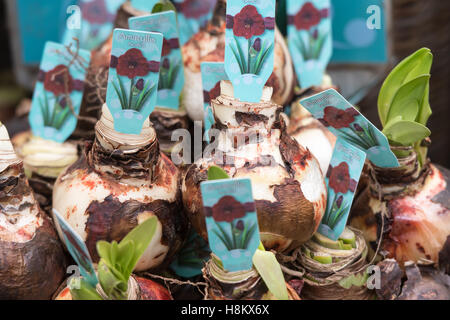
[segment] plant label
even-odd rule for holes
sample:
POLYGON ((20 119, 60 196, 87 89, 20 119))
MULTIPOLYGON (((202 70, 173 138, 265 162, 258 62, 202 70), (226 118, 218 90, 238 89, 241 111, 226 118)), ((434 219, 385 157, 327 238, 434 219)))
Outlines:
POLYGON ((337 0, 332 0, 332 6, 333 18, 332 25, 334 42, 333 43, 333 55, 331 59, 333 63, 342 63, 383 64, 388 62, 388 54, 386 16, 385 8, 388 1, 382 0, 364 0, 352 1, 351 4, 345 1, 337 0))
POLYGON ((330 89, 323 92, 300 101, 301 105, 307 109, 317 119, 330 130, 333 134, 366 152, 368 159, 378 167, 389 168, 399 167, 399 163, 397 158, 390 148, 388 140, 384 134, 379 130, 334 89, 330 89))
POLYGON ((80 111, 85 83, 86 74, 90 61, 90 52, 76 47, 74 43, 67 46, 52 42, 47 42, 45 46, 37 81, 33 96, 31 110, 29 116, 29 120, 33 134, 47 140, 51 140, 62 143, 72 134, 76 127, 77 123, 77 117, 80 111))
POLYGON ((170 267, 177 275, 186 278, 190 278, 198 276, 202 274, 202 269, 207 261, 210 257, 211 252, 208 243, 199 235, 195 231, 191 231, 191 233, 185 245, 179 253, 178 253, 170 267))
POLYGON ((361 174, 365 163, 366 157, 366 153, 342 139, 338 139, 335 147, 326 178, 326 182, 328 189, 328 198, 326 211, 318 230, 319 233, 335 241, 340 237, 344 230, 347 222, 349 213, 352 205, 361 174))
POLYGON ((97 285, 98 281, 93 263, 91 257, 87 248, 84 242, 81 238, 72 228, 65 220, 56 209, 53 209, 54 220, 58 228, 63 236, 64 242, 69 252, 73 258, 80 268, 80 272, 84 279, 90 283, 94 287, 97 285))
POLYGON ((225 270, 230 272, 234 272, 252 269, 253 264, 252 260, 253 256, 260 244, 260 239, 258 222, 255 203, 253 197, 251 182, 247 177, 243 179, 229 179, 208 181, 201 183, 201 190, 210 247, 213 253, 221 259, 225 270))
POLYGON ((332 28, 330 4, 330 0, 287 0, 287 4, 288 26, 287 25, 289 50, 293 58, 296 74, 302 88, 307 88, 313 86, 320 86, 328 64, 331 58, 333 49, 332 40, 332 28))
POLYGON ((175 11, 167 11, 142 17, 130 18, 129 21, 130 29, 134 30, 150 32, 160 32, 164 37, 163 42, 158 91, 157 107, 160 107, 178 110, 180 105, 180 96, 184 86, 184 66, 180 48, 179 35, 175 11))
POLYGON ((178 21, 180 28, 180 42, 182 46, 195 34, 203 27, 207 25, 208 21, 211 19, 217 0, 173 0, 172 2, 176 9, 178 14, 178 21))
POLYGON ((225 70, 234 87, 234 97, 242 101, 256 103, 260 102, 264 86, 272 73, 274 68, 275 24, 275 0, 227 0, 227 6, 225 52, 225 70))
POLYGON ((210 141, 208 132, 215 123, 214 115, 212 110, 211 101, 215 99, 220 95, 221 91, 220 82, 223 80, 228 80, 227 73, 226 75, 224 63, 220 62, 202 62, 201 65, 202 83, 203 87, 204 107, 204 113, 205 115, 204 120, 205 136, 207 141, 210 141))
MULTIPOLYGON (((152 12, 153 8, 159 1, 160 0, 131 0, 131 3, 132 7, 140 11, 149 12, 149 13, 152 12)), ((132 28, 130 26, 130 29, 134 29, 132 28)))
POLYGON ((63 37, 62 43, 70 43, 75 38, 79 39, 80 47, 87 50, 93 50, 102 44, 109 36, 113 29, 117 11, 121 5, 126 1, 124 0, 79 0, 77 5, 67 7, 67 14, 71 14, 67 21, 66 27, 63 37))
POLYGON ((148 118, 156 106, 161 56, 163 41, 163 35, 159 33, 154 33, 121 29, 115 29, 113 35, 113 40, 107 90, 106 103, 111 113, 114 120, 114 127, 116 131, 122 133, 140 135, 144 123, 148 118))

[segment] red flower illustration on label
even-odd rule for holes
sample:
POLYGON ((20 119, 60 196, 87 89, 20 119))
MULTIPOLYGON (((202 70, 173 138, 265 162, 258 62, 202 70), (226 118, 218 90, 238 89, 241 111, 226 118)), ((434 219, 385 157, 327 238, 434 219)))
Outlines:
POLYGON ((83 18, 90 23, 97 24, 102 24, 113 21, 114 16, 109 13, 106 7, 104 0, 94 0, 87 2, 81 2, 81 9, 83 18))
POLYGON ((219 96, 220 96, 221 92, 220 82, 221 81, 217 82, 213 89, 211 89, 209 93, 210 101, 214 100, 215 99, 219 96))
POLYGON ((349 167, 346 162, 342 162, 339 166, 333 168, 331 165, 328 171, 329 183, 329 187, 334 190, 335 193, 339 193, 346 194, 350 189, 351 178, 349 174, 349 167))
POLYGON ((321 19, 321 12, 310 2, 306 2, 303 6, 299 12, 295 15, 294 20, 294 24, 297 30, 308 30, 312 27, 315 26, 320 23, 321 19))
POLYGON ((163 57, 169 55, 171 52, 171 45, 169 41, 165 38, 163 40, 162 55, 163 57))
POLYGON ((244 37, 247 39, 253 38, 251 37, 256 36, 262 35, 265 31, 265 26, 264 19, 258 12, 256 7, 252 5, 246 5, 234 18, 234 22, 233 31, 235 35, 240 37, 244 37))
POLYGON ((188 18, 195 18, 193 19, 199 18, 209 13, 212 8, 213 5, 215 5, 215 2, 210 1, 206 0, 186 0, 177 6, 184 16, 188 18))
POLYGON ((244 205, 238 201, 232 196, 223 196, 212 208, 212 213, 213 217, 216 222, 227 222, 231 223, 235 219, 243 218, 246 214, 246 209, 244 205))
POLYGON ((134 49, 129 49, 126 53, 118 58, 117 67, 117 73, 122 76, 125 76, 132 79, 136 77, 144 77, 150 72, 150 68, 149 63, 140 50, 133 48, 134 49))
POLYGON ((67 66, 63 65, 58 65, 53 69, 49 71, 45 74, 44 85, 45 90, 51 92, 56 96, 63 94, 67 93, 72 92, 74 84, 73 78, 71 76, 67 66))
POLYGON ((330 126, 336 129, 348 128, 355 120, 355 117, 359 115, 357 111, 353 108, 349 108, 345 110, 343 110, 330 106, 329 106, 324 109, 324 118, 319 120, 326 126, 330 126))

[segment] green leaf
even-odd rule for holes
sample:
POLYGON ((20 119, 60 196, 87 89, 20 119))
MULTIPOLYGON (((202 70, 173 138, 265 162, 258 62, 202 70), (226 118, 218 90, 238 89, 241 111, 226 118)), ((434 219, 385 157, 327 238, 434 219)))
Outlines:
POLYGON ((80 282, 80 287, 79 289, 71 288, 74 287, 74 281, 79 281, 76 279, 72 278, 71 282, 69 284, 70 291, 72 296, 73 300, 86 301, 94 301, 103 300, 101 296, 97 293, 96 289, 90 285, 86 280, 80 279, 79 284, 80 282))
POLYGON ((244 244, 245 245, 241 248, 243 249, 247 249, 249 243, 252 237, 256 230, 256 224, 255 224, 251 226, 249 231, 247 235, 246 233, 244 244))
POLYGON ((320 38, 316 41, 313 54, 314 59, 319 59, 324 45, 329 33, 328 32, 324 34, 318 37, 320 38))
POLYGON ((239 66, 241 73, 241 74, 245 74, 244 67, 241 60, 240 59, 239 55, 236 48, 231 44, 230 46, 230 50, 231 49, 236 60, 239 66))
POLYGON ((422 140, 427 137, 431 135, 431 131, 427 128, 421 124, 412 121, 402 120, 396 118, 387 125, 383 131, 387 138, 392 141, 405 146, 412 145, 417 142, 422 140))
POLYGON ((289 297, 287 289, 285 280, 280 266, 274 254, 271 252, 256 250, 256 251, 253 257, 253 263, 258 272, 271 293, 279 300, 289 300, 289 297))
POLYGON ((260 61, 258 63, 260 64, 257 67, 256 73, 254 74, 259 75, 260 72, 264 65, 264 63, 267 57, 270 53, 271 51, 274 46, 273 42, 266 50, 263 55, 260 61))
POLYGON ((123 110, 124 108, 124 103, 121 95, 119 90, 114 82, 112 82, 113 87, 118 97, 122 107, 123 110))
POLYGON ((396 117, 401 116, 403 120, 415 121, 418 116, 420 104, 421 104, 425 95, 428 84, 429 83, 430 75, 425 74, 418 77, 403 85, 398 91, 393 99, 389 112, 388 117, 388 122, 396 117))
POLYGON ((169 89, 173 89, 176 80, 180 69, 180 65, 178 62, 177 64, 173 66, 169 72, 169 76, 168 85, 169 89))
POLYGON ((142 110, 143 106, 154 91, 155 90, 155 86, 153 85, 152 87, 145 92, 143 90, 143 95, 139 97, 139 99, 134 110, 139 112, 142 110))
POLYGON ((426 48, 422 48, 411 55, 398 64, 389 75, 384 82, 380 91, 378 101, 378 105, 379 117, 384 127, 387 124, 389 111, 393 100, 398 91, 404 84, 421 75, 430 73, 431 65, 433 57, 430 50, 426 48))
POLYGON ((222 235, 224 240, 225 240, 225 243, 229 245, 226 246, 230 248, 228 249, 231 250, 236 249, 233 244, 234 244, 233 241, 225 230, 221 227, 220 223, 216 222, 215 222, 222 235))
POLYGON ((231 251, 233 248, 233 247, 232 243, 229 243, 220 233, 215 230, 213 230, 213 232, 222 242, 225 246, 226 246, 227 250, 231 251))
POLYGON ((163 12, 168 11, 175 11, 176 13, 176 9, 175 7, 170 1, 166 0, 162 0, 154 6, 152 10, 152 14, 155 13, 163 12))
POLYGON ((128 107, 127 109, 131 109, 132 107, 133 90, 134 86, 134 78, 131 79, 129 94, 128 107))
MULTIPOLYGON (((122 270, 123 273, 128 272, 132 262, 133 256, 135 250, 135 246, 133 241, 128 241, 124 242, 121 242, 118 247, 118 256, 117 263, 118 267, 122 270)), ((128 273, 125 276, 129 277, 128 273)))
POLYGON ((127 296, 126 295, 128 288, 128 279, 126 282, 122 280, 118 279, 116 274, 112 272, 112 267, 111 269, 103 259, 99 261, 98 270, 98 276, 100 284, 103 290, 108 297, 115 300, 126 300, 127 296))
POLYGON ((58 108, 58 110, 55 121, 54 120, 53 127, 59 130, 64 124, 68 117, 70 113, 70 110, 67 106, 66 108, 60 111, 58 108))
POLYGON ((58 105, 56 99, 55 100, 55 101, 51 115, 49 123, 49 126, 53 126, 53 122, 54 123, 57 112, 58 105))
POLYGON ((127 100, 127 96, 120 76, 118 76, 118 80, 121 92, 122 101, 122 108, 123 110, 128 109, 127 100))
POLYGON ((111 244, 105 241, 98 241, 96 245, 97 252, 100 258, 101 258, 107 261, 111 261, 110 254, 110 250, 111 244))
POLYGON ((208 173, 208 180, 215 180, 230 179, 230 177, 224 170, 219 167, 215 166, 213 166, 209 168, 208 173))
POLYGON ((417 116, 416 122, 418 122, 425 126, 426 126, 429 119, 432 114, 432 111, 430 106, 429 97, 430 89, 430 85, 428 82, 425 92, 419 111, 418 118, 417 116))
POLYGON ((306 46, 304 43, 303 36, 302 38, 301 33, 298 33, 298 38, 296 42, 296 44, 298 48, 301 53, 304 60, 304 61, 309 60, 308 54, 307 51, 306 46))
POLYGON ((110 264, 115 267, 118 256, 119 250, 117 241, 113 241, 111 244, 110 249, 110 264))
POLYGON ((47 126, 48 124, 48 103, 47 98, 45 92, 44 94, 45 100, 44 98, 45 103, 43 103, 41 99, 39 99, 41 110, 41 111, 43 118, 44 122, 44 126, 47 126))
POLYGON ((151 241, 156 231, 158 223, 158 219, 155 217, 151 217, 132 230, 121 242, 121 244, 131 241, 133 242, 135 247, 132 258, 128 266, 121 266, 125 269, 131 274, 135 267, 137 263, 147 248, 151 241))
POLYGON ((236 37, 234 37, 238 52, 239 52, 240 57, 244 71, 243 75, 247 69, 248 71, 248 69, 246 61, 242 48, 240 46, 238 41, 236 37))
POLYGON ((364 286, 367 282, 368 277, 368 273, 364 272, 363 273, 352 275, 339 281, 339 285, 344 288, 348 290, 349 289, 353 286, 360 287, 364 286))
POLYGON ((141 105, 144 98, 144 97, 148 91, 148 89, 151 83, 150 84, 150 80, 148 80, 144 88, 140 94, 137 102, 135 108, 137 109, 141 105))

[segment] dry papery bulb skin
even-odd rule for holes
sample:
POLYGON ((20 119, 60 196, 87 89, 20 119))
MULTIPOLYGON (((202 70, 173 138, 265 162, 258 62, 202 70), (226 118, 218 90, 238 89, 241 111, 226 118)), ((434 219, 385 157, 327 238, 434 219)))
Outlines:
MULTIPOLYGON (((200 67, 202 62, 223 62, 225 55, 226 8, 226 0, 219 0, 216 5, 213 16, 209 23, 189 40, 182 48, 182 52, 185 69, 185 83, 182 104, 189 116, 194 121, 202 121, 204 118, 203 105, 203 92, 200 67)), ((274 69, 274 70, 266 85, 274 88, 272 99, 276 104, 285 105, 292 99, 296 82, 292 60, 285 40, 283 36, 275 25, 274 69)))
POLYGON ((42 209, 49 215, 51 211, 53 186, 59 174, 70 165, 77 161, 79 155, 77 144, 73 141, 69 141, 64 143, 60 143, 49 140, 45 140, 37 136, 33 136, 32 132, 28 131, 16 135, 11 140, 19 158, 23 161, 24 170, 30 185, 42 209))
POLYGON ((37 202, 25 176, 22 161, 18 159, 14 151, 5 127, 0 122, 0 256, 0 300, 45 300, 50 298, 64 279, 66 262, 64 252, 51 220, 40 208, 37 202))
POLYGON ((94 262, 99 260, 95 245, 99 240, 112 241, 120 241, 139 224, 153 216, 158 217, 158 225, 155 235, 143 256, 139 261, 135 271, 154 270, 168 265, 171 259, 184 242, 188 229, 188 223, 182 212, 181 195, 179 188, 179 171, 169 158, 160 152, 156 133, 147 120, 140 135, 131 135, 119 133, 114 130, 113 118, 106 105, 104 105, 102 117, 96 126, 96 139, 93 144, 88 144, 80 159, 60 175, 55 185, 53 196, 53 205, 86 243, 94 262))
POLYGON ((439 169, 429 161, 420 167, 417 155, 411 147, 390 147, 395 151, 405 152, 410 155, 399 158, 400 168, 379 168, 370 163, 370 183, 357 199, 351 214, 351 224, 364 232, 365 238, 371 244, 371 248, 374 252, 383 226, 383 240, 381 250, 387 252, 387 257, 396 259, 402 267, 408 260, 422 265, 437 264, 439 253, 442 249, 450 233, 450 210, 448 202, 448 195, 450 191, 450 172, 446 169, 439 169))
POLYGON ((386 259, 376 264, 380 269, 381 276, 380 283, 380 287, 376 289, 376 294, 380 300, 449 300, 450 298, 450 276, 447 275, 431 267, 419 266, 411 262, 406 262, 402 270, 397 261, 393 259, 386 259))
MULTIPOLYGON (((169 291, 163 286, 151 280, 136 276, 132 275, 129 280, 128 287, 128 296, 127 300, 139 300, 143 301, 156 300, 173 300, 173 299, 169 291)), ((73 300, 70 290, 66 282, 52 299, 55 300, 73 300)), ((104 300, 109 300, 99 285, 97 287, 97 291, 104 300)))
POLYGON ((191 165, 184 176, 182 187, 184 208, 194 228, 206 240, 207 234, 200 191, 200 183, 207 180, 208 169, 212 166, 220 166, 233 178, 250 178, 258 214, 261 237, 265 248, 283 251, 296 248, 310 239, 317 229, 325 210, 327 193, 324 179, 317 161, 311 153, 302 147, 286 133, 286 119, 281 113, 281 106, 271 103, 272 88, 265 87, 261 103, 246 103, 235 99, 231 82, 221 81, 221 96, 211 102, 216 121, 215 128, 219 134, 214 138, 211 145, 216 151, 210 154, 205 150, 204 157, 191 165))
MULTIPOLYGON (((246 271, 236 272, 229 272, 225 270, 217 257, 212 253, 212 258, 208 261, 202 271, 204 279, 205 279, 208 285, 208 293, 207 300, 277 300, 270 292, 266 285, 258 273, 255 268, 246 271)), ((289 300, 300 300, 300 298, 293 288, 288 284, 286 284, 288 291, 289 300)))
POLYGON ((368 252, 367 245, 363 236, 362 232, 356 229, 347 227, 344 233, 346 236, 347 245, 329 239, 317 233, 312 240, 308 241, 301 249, 297 263, 305 269, 304 284, 301 294, 301 298, 309 300, 369 300, 375 295, 366 286, 366 282, 359 285, 354 284, 348 288, 340 283, 352 277, 357 278, 363 278, 368 266, 367 258, 368 252), (348 248, 348 243, 353 243, 348 248))

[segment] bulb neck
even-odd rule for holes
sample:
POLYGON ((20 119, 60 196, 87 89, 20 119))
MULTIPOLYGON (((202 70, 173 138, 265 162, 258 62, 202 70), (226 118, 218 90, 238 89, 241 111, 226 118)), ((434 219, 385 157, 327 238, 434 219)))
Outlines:
POLYGON ((157 139, 155 130, 151 126, 147 118, 140 135, 123 134, 114 130, 114 123, 113 118, 106 105, 104 105, 102 111, 102 116, 96 125, 96 138, 88 156, 89 161, 96 171, 110 176, 115 179, 125 183, 142 185, 142 182, 149 183, 153 180, 155 168, 159 162, 160 156, 159 144, 157 139))
POLYGON ((390 148, 397 154, 403 154, 403 156, 398 158, 400 166, 397 168, 380 168, 371 163, 370 162, 371 169, 370 182, 369 186, 371 194, 374 198, 381 198, 384 200, 389 200, 400 197, 413 195, 422 189, 428 176, 431 172, 430 163, 426 163, 424 166, 420 166, 419 160, 417 154, 412 147, 396 147, 394 146, 390 148))

